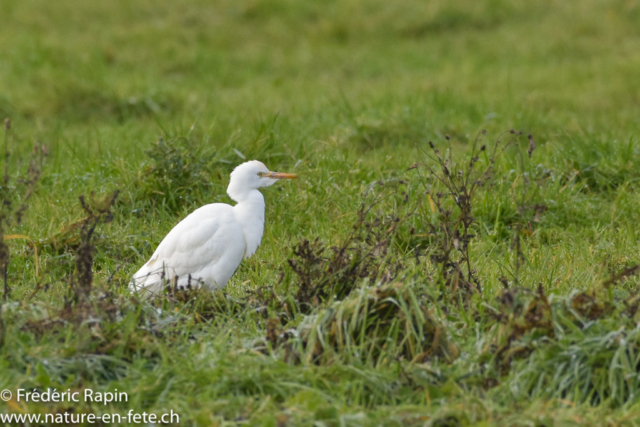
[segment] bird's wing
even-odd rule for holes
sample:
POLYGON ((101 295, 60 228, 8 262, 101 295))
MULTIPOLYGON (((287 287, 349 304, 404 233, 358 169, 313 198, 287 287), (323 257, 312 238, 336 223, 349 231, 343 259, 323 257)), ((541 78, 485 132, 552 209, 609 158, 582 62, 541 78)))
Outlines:
MULTIPOLYGON (((225 282, 218 285, 223 286, 236 269, 241 260, 246 246, 241 228, 236 222, 231 206, 224 204, 214 204, 201 207, 188 216, 173 228, 162 241, 150 259, 133 277, 131 287, 135 289, 147 288, 156 292, 161 291, 165 283, 172 283, 176 275, 182 285, 193 278, 194 284, 200 279, 207 280, 215 279, 225 282)), ((216 286, 211 282, 210 286, 216 286)))

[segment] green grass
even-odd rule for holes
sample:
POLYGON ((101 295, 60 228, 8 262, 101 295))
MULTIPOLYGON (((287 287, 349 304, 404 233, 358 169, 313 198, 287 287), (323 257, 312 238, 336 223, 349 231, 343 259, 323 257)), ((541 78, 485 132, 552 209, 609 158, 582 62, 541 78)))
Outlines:
MULTIPOLYGON (((45 144, 50 152, 22 222, 4 230, 4 235, 26 235, 36 244, 38 254, 22 239, 9 240, 11 297, 2 307, 4 341, 0 348, 0 389, 126 390, 130 402, 109 405, 82 403, 75 412, 177 412, 182 425, 348 426, 369 425, 639 425, 640 341, 637 306, 640 281, 633 275, 605 287, 606 279, 640 260, 640 4, 633 1, 383 1, 301 2, 289 0, 112 2, 22 0, 0 2, 0 116, 13 119, 8 138, 12 186, 2 191, 15 199, 34 143, 45 144), (301 179, 265 189, 267 227, 258 253, 243 263, 222 293, 196 295, 196 301, 165 300, 153 304, 130 297, 125 284, 165 235, 183 217, 203 203, 231 202, 225 192, 229 172, 246 158, 262 160, 272 170, 298 173, 301 179), (415 249, 430 250, 437 241, 426 224, 442 221, 421 194, 434 183, 423 168, 407 170, 415 162, 427 162, 428 140, 445 153, 450 135, 455 159, 466 162, 471 144, 484 128, 489 145, 512 128, 533 134, 537 146, 531 159, 520 161, 527 139, 497 158, 491 180, 474 197, 470 259, 482 285, 482 295, 453 292, 428 256, 415 260, 415 249), (400 225, 376 272, 359 278, 327 274, 326 264, 308 266, 314 280, 353 285, 352 294, 305 305, 296 300, 301 279, 287 263, 301 239, 323 241, 327 249, 343 244, 352 232, 360 204, 387 194, 373 212, 400 216, 417 207, 416 213, 400 225), (111 222, 97 225, 93 293, 87 305, 61 311, 76 268, 77 223, 85 216, 77 197, 95 192, 97 197, 120 190, 111 222), (402 274, 375 289, 395 262, 402 262, 402 274), (519 229, 524 259, 516 277, 517 254, 512 244, 519 229), (535 204, 548 207, 534 220, 534 210, 518 211, 535 204), (502 276, 513 290, 504 294, 502 276), (408 193, 406 204, 394 189, 408 193), (30 298, 38 283, 45 288, 30 298)), ((69 404, 0 403, 0 411, 63 412, 69 404)), ((372 249, 366 242, 356 241, 353 254, 372 249)))

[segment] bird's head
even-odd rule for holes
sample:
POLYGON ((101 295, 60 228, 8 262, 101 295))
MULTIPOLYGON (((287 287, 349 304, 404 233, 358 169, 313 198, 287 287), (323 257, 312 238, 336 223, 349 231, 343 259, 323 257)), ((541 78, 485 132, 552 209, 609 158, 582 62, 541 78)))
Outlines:
POLYGON ((270 171, 261 161, 253 160, 241 164, 235 168, 231 174, 230 180, 227 192, 232 199, 239 202, 249 191, 263 187, 267 187, 272 185, 280 179, 293 179, 298 177, 294 174, 283 173, 270 171))

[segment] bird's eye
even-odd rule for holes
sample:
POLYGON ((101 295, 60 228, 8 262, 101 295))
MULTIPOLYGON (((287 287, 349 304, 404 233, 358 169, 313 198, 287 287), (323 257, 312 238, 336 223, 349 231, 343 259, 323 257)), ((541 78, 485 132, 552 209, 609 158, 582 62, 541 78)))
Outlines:
POLYGON ((263 177, 267 175, 265 172, 259 172, 256 174, 260 177, 263 177))

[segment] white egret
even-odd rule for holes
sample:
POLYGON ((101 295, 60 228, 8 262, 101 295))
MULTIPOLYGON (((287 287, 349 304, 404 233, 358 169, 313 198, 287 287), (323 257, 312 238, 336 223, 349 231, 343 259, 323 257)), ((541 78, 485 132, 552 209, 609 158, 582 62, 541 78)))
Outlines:
POLYGON ((265 211, 264 197, 258 188, 271 186, 280 179, 289 179, 296 178, 295 174, 272 172, 260 161, 252 160, 237 166, 231 174, 227 194, 238 203, 234 206, 221 203, 209 204, 197 209, 180 222, 167 234, 149 260, 134 275, 130 285, 131 291, 142 290, 155 293, 161 292, 166 284, 182 288, 203 286, 211 290, 224 287, 235 271, 243 258, 247 258, 254 254, 260 244, 264 229, 265 211))

